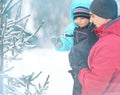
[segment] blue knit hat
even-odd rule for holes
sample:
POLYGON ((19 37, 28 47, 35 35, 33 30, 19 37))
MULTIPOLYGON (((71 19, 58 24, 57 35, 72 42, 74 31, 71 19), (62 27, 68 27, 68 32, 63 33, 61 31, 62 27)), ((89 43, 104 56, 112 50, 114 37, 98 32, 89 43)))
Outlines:
POLYGON ((74 21, 73 10, 78 7, 81 7, 88 8, 89 10, 91 1, 89 0, 72 0, 72 2, 70 10, 70 18, 73 22, 74 21))

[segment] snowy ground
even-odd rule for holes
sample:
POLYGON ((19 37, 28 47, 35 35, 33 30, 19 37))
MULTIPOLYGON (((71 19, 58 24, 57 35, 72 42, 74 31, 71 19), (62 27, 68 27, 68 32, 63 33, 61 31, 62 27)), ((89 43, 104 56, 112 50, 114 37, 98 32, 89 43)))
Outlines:
POLYGON ((68 52, 58 52, 53 49, 34 49, 32 50, 25 50, 21 56, 22 56, 23 60, 19 61, 11 62, 13 63, 9 64, 14 66, 14 69, 9 73, 13 76, 17 76, 18 77, 24 74, 31 74, 32 72, 39 73, 41 70, 42 72, 41 76, 40 74, 40 79, 37 81, 40 82, 46 79, 47 75, 50 75, 49 82, 49 87, 47 91, 47 95, 72 95, 72 85, 73 83, 72 78, 68 72, 69 68, 70 70, 68 59, 68 52))

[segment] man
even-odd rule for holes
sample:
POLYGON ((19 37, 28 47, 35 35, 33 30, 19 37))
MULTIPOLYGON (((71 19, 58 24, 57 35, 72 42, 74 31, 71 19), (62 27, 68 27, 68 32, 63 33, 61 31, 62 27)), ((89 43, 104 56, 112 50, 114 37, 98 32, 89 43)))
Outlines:
POLYGON ((81 65, 78 76, 79 80, 79 81, 82 85, 82 95, 120 95, 120 17, 118 17, 118 9, 117 4, 115 0, 94 0, 91 4, 90 9, 91 13, 90 11, 91 16, 90 21, 94 23, 96 27, 96 34, 99 38, 99 39, 94 45, 90 51, 88 61, 88 68, 81 65))

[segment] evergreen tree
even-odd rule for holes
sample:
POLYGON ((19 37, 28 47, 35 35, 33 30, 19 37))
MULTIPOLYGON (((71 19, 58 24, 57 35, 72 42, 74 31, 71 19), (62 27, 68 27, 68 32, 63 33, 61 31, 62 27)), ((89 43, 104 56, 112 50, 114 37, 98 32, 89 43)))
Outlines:
POLYGON ((33 47, 33 45, 30 45, 29 40, 36 35, 36 34, 39 30, 43 24, 45 22, 41 22, 40 26, 38 28, 34 33, 33 35, 27 35, 28 33, 25 27, 27 23, 28 19, 30 15, 24 16, 26 17, 21 17, 21 14, 22 0, 18 0, 17 2, 13 2, 13 0, 9 0, 5 2, 5 0, 0 0, 0 95, 40 95, 44 94, 44 91, 47 90, 48 86, 48 84, 49 74, 45 81, 44 85, 39 84, 36 86, 33 82, 41 73, 41 72, 34 76, 34 73, 33 73, 29 75, 24 75, 19 78, 15 78, 8 75, 6 73, 15 68, 11 67, 12 68, 5 68, 6 61, 7 62, 12 60, 16 60, 17 62, 18 56, 18 55, 22 53, 25 47, 33 47), (14 19, 11 19, 9 18, 11 9, 15 7, 15 6, 19 6, 16 8, 18 8, 15 13, 16 13, 16 15, 14 19), (30 87, 33 87, 35 91, 33 92, 32 93, 30 87), (22 92, 19 91, 19 88, 23 88, 22 92))

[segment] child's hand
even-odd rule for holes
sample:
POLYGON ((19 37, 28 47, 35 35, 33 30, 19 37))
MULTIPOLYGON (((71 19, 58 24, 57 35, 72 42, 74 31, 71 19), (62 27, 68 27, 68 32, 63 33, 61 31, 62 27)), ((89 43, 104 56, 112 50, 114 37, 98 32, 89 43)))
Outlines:
POLYGON ((53 44, 56 48, 60 48, 62 45, 62 43, 59 37, 57 37, 53 36, 55 37, 51 37, 51 39, 50 39, 53 44))

